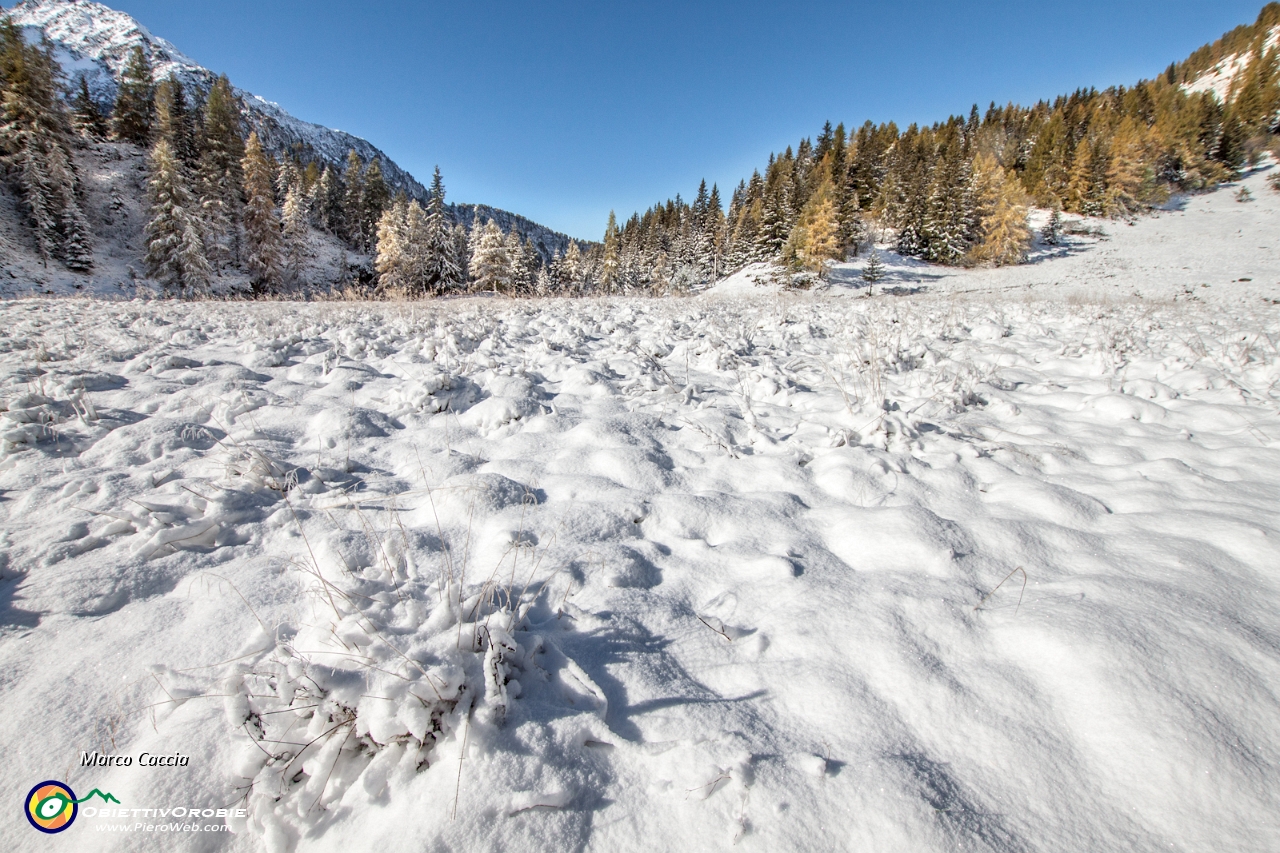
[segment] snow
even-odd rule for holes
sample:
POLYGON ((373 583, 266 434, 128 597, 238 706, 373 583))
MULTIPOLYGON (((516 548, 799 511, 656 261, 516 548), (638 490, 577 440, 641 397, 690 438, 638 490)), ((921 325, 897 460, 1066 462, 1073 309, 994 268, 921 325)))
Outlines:
MULTIPOLYGON (((888 258, 889 280, 867 299, 850 263, 829 289, 794 293, 753 286, 691 298, 357 304, 116 302, 33 298, 0 303, 0 565, 1 797, 11 803, 44 778, 113 793, 126 808, 247 807, 228 834, 101 832, 83 812, 72 832, 75 850, 1060 850, 1273 850, 1280 833, 1280 584, 1280 277, 1273 243, 1279 199, 1261 172, 1246 179, 1258 201, 1238 204, 1231 186, 1132 225, 1110 222, 1018 269, 945 271, 888 258), (79 767, 81 751, 189 755, 189 767, 79 767)), ((12 850, 43 850, 48 844, 11 809, 2 832, 12 850)))

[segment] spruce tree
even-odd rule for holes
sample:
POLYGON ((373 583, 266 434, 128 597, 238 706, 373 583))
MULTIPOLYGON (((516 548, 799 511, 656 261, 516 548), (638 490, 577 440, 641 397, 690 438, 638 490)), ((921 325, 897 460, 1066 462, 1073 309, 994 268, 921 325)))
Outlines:
POLYGON ((206 238, 210 259, 217 270, 237 263, 240 254, 239 223, 241 213, 244 183, 242 162, 246 152, 242 135, 239 103, 226 76, 221 76, 215 81, 204 104, 197 170, 196 187, 205 224, 206 238))
POLYGON ((196 167, 199 154, 193 119, 187 104, 184 90, 179 80, 171 76, 160 83, 155 90, 153 133, 167 140, 171 149, 184 168, 190 170, 196 167))
POLYGON ((401 199, 381 214, 379 221, 375 257, 375 267, 379 276, 379 289, 385 292, 405 292, 411 288, 412 266, 408 236, 408 205, 401 199))
POLYGON ((376 158, 369 163, 364 175, 361 200, 362 222, 362 232, 367 235, 376 234, 376 228, 383 212, 391 205, 391 194, 385 182, 380 162, 376 158))
POLYGON ((78 77, 78 85, 73 102, 72 120, 76 131, 87 138, 99 140, 107 138, 109 131, 108 122, 99 105, 90 92, 86 78, 83 74, 78 77))
POLYGON ((148 250, 146 258, 149 274, 162 283, 172 295, 186 295, 206 291, 213 273, 206 257, 198 212, 194 199, 187 186, 183 171, 167 139, 160 137, 153 148, 150 159, 151 175, 149 182, 150 219, 146 227, 148 250))
POLYGON ((862 280, 866 282, 868 286, 868 296, 874 295, 874 286, 885 277, 884 268, 878 252, 873 247, 869 252, 868 258, 861 275, 862 280))
POLYGON ((152 68, 141 46, 135 46, 131 53, 120 83, 113 114, 113 129, 117 139, 139 145, 148 145, 150 140, 154 111, 155 88, 152 68))
POLYGON ((308 242, 310 215, 307 197, 299 183, 287 189, 282 212, 286 277, 291 284, 296 284, 300 279, 308 252, 308 242))
POLYGON ((426 213, 423 240, 423 285, 426 290, 438 294, 460 287, 462 266, 457 254, 455 239, 445 203, 445 189, 438 165, 434 173, 426 213))
POLYGON ((245 266, 250 275, 255 291, 260 293, 271 291, 279 286, 281 275, 281 225, 275 211, 274 187, 275 181, 274 170, 262 147, 256 132, 251 132, 246 145, 243 163, 245 207, 243 216, 245 239, 245 266))
POLYGON ((340 180, 333 169, 326 164, 313 189, 312 207, 317 226, 335 236, 342 235, 344 221, 342 208, 343 194, 340 180))
POLYGON ((7 17, 0 20, 0 140, 5 160, 14 170, 35 231, 37 248, 45 265, 53 258, 61 259, 70 270, 85 271, 92 267, 89 226, 78 201, 78 179, 70 148, 71 126, 62 100, 59 96, 60 68, 54 60, 49 42, 31 46, 7 17))
POLYGON ((482 227, 472 229, 472 254, 470 264, 470 271, 474 290, 501 292, 508 290, 511 282, 511 260, 509 256, 506 240, 501 230, 492 220, 488 220, 482 227))
MULTIPOLYGON (((604 237, 600 282, 600 286, 605 293, 614 293, 619 283, 620 249, 620 237, 615 213, 611 209, 604 237)), ((705 195, 705 181, 702 187, 702 191, 705 195)))
POLYGON ((459 221, 453 227, 453 258, 458 270, 456 281, 448 289, 467 290, 471 282, 469 271, 469 266, 471 255, 471 243, 467 228, 459 221))
POLYGON ((361 159, 353 148, 349 152, 343 182, 344 193, 342 209, 345 228, 344 236, 349 245, 361 252, 365 249, 367 234, 366 229, 364 199, 364 169, 361 159))

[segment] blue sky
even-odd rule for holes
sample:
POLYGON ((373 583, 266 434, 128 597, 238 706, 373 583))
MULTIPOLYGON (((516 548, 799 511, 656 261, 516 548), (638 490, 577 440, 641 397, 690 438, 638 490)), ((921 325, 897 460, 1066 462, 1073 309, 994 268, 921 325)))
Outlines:
POLYGON ((511 210, 577 237, 598 239, 611 208, 622 217, 680 192, 689 198, 703 176, 727 192, 776 150, 818 132, 825 120, 931 122, 989 101, 1029 103, 1080 87, 1135 83, 1236 25, 1253 22, 1264 0, 1076 0, 1072 2, 811 2, 805 3, 542 0, 538 2, 330 2, 326 0, 108 0, 205 66, 229 75, 234 84, 279 103, 296 116, 364 136, 425 182, 439 163, 451 201, 481 201, 511 210))

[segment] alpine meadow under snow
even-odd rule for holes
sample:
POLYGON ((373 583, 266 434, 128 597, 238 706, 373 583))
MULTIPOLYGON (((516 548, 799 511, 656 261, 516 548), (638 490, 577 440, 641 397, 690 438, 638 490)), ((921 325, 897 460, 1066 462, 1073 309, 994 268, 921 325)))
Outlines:
POLYGON ((582 245, 517 217, 474 222, 444 199, 443 178, 396 199, 374 153, 323 148, 349 139, 312 126, 315 161, 281 152, 258 106, 126 18, 88 0, 26 0, 17 11, 63 46, 55 53, 0 28, 10 178, 0 202, 0 751, 0 838, 15 851, 515 851, 1151 851, 1275 853, 1280 829, 1280 164, 1265 108, 1280 108, 1276 40, 1267 15, 1171 68, 1160 81, 926 128, 835 130, 786 152, 721 210, 718 188, 656 206, 582 245), (53 63, 94 71, 82 88, 115 104, 99 135, 59 125, 53 63), (59 780, 83 800, 73 826, 51 839, 16 807, 40 780, 59 780), (1144 171, 1193 136, 1179 172, 1144 171), (127 137, 149 103, 145 148, 127 137))

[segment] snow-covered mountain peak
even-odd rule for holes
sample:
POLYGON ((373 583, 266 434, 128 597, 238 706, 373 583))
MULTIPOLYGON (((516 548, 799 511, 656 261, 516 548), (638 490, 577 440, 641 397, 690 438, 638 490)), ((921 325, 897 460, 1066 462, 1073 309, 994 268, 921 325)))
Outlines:
POLYGON ((107 64, 115 75, 121 74, 134 47, 142 47, 152 62, 159 80, 176 73, 183 77, 194 72, 207 72, 168 41, 153 35, 148 29, 129 15, 90 0, 22 0, 10 12, 18 25, 39 28, 52 42, 107 64))

